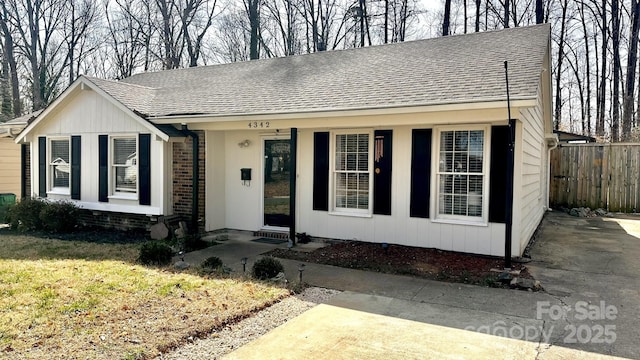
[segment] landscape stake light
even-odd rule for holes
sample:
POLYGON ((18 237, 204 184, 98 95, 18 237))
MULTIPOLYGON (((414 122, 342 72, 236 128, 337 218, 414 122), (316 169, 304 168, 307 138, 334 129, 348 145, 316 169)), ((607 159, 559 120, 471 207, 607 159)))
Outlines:
POLYGON ((241 263, 243 266, 243 273, 247 272, 246 271, 246 266, 248 258, 247 257, 243 257, 242 259, 241 257, 241 263))
POLYGON ((302 283, 302 275, 306 265, 304 263, 300 263, 298 267, 299 275, 299 282, 302 283))

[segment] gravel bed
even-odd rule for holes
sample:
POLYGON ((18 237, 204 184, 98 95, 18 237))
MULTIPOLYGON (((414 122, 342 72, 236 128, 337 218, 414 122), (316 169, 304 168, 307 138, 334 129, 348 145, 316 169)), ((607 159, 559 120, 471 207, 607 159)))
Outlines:
POLYGON ((207 338, 197 339, 159 357, 159 359, 217 359, 252 341, 319 304, 325 302, 332 297, 340 293, 340 291, 315 287, 305 289, 301 294, 288 297, 277 303, 247 318, 211 334, 207 338))

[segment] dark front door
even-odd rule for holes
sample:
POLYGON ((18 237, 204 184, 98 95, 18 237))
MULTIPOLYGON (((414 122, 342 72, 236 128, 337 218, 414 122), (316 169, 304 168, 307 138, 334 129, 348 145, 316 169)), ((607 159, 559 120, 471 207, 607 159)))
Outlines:
POLYGON ((290 219, 289 199, 290 195, 290 139, 280 139, 276 140, 264 140, 264 201, 263 209, 265 226, 289 227, 290 219))

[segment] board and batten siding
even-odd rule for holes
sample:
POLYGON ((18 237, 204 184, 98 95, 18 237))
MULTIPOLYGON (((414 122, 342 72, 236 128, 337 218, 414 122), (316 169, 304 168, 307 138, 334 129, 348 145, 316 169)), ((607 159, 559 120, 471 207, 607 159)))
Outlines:
MULTIPOLYGON (((167 215, 171 211, 170 202, 162 190, 169 180, 171 161, 168 157, 170 148, 168 143, 152 134, 151 139, 151 206, 140 206, 137 200, 110 198, 108 202, 98 202, 99 169, 98 140, 99 135, 136 135, 143 133, 150 133, 149 129, 113 103, 96 92, 89 90, 81 90, 70 97, 42 120, 34 130, 31 140, 31 164, 37 164, 38 144, 37 138, 41 136, 51 137, 76 135, 81 137, 81 174, 82 178, 80 191, 81 199, 76 203, 83 208, 93 210, 154 215, 167 215)), ((39 177, 37 165, 31 168, 32 181, 37 182, 39 177)), ((47 197, 54 199, 70 199, 71 196, 52 194, 47 197)), ((38 183, 33 183, 31 189, 38 190, 38 183)), ((35 191, 31 196, 38 196, 35 191)))
POLYGON ((0 138, 0 169, 3 169, 0 172, 0 193, 11 193, 15 195, 18 200, 21 196, 21 145, 15 143, 13 138, 5 137, 7 138, 0 138))
POLYGON ((520 158, 516 157, 516 163, 521 165, 518 173, 517 171, 515 183, 519 183, 519 187, 514 187, 514 239, 517 234, 520 249, 514 249, 513 255, 520 255, 535 232, 544 214, 545 209, 547 185, 545 183, 547 178, 546 174, 548 170, 547 162, 547 149, 544 134, 545 133, 542 110, 542 95, 539 86, 537 105, 533 107, 520 109, 520 121, 516 141, 520 146, 519 154, 520 158))

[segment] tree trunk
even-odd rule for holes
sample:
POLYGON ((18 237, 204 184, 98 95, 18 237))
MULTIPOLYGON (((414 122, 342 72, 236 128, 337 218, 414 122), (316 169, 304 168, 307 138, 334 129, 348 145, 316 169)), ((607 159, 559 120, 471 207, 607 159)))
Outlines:
POLYGON ((504 16, 503 18, 504 28, 509 28, 509 22, 510 4, 510 0, 504 0, 504 16))
POLYGON ((536 16, 536 24, 540 24, 544 22, 544 14, 543 1, 541 0, 536 0, 535 14, 536 16))
POLYGON ((467 34, 468 31, 467 26, 467 16, 468 18, 467 9, 467 0, 463 0, 464 18, 464 31, 463 29, 464 34, 467 34))
POLYGON ((601 10, 602 18, 602 24, 601 28, 602 32, 601 57, 600 80, 597 102, 597 111, 596 134, 601 137, 604 137, 605 119, 605 98, 607 75, 607 55, 608 33, 606 4, 607 0, 602 0, 602 6, 601 10))
POLYGON ((633 120, 634 108, 634 95, 636 74, 637 58, 637 51, 639 24, 639 20, 640 2, 636 0, 632 0, 631 16, 632 18, 629 39, 629 46, 627 60, 627 70, 623 103, 622 134, 622 140, 626 141, 630 139, 633 120))
POLYGON ((21 102, 19 90, 17 64, 15 56, 13 37, 12 37, 8 27, 7 20, 8 13, 4 3, 3 2, 0 17, 0 25, 3 35, 4 35, 5 49, 4 53, 9 67, 9 77, 11 86, 12 108, 13 115, 16 117, 20 116, 22 111, 21 106, 21 102))
POLYGON ((442 32, 442 36, 446 36, 450 35, 450 18, 451 4, 451 0, 445 0, 444 11, 443 23, 442 32))
POLYGON ((259 8, 260 0, 248 0, 248 12, 250 27, 250 60, 259 59, 259 29, 260 25, 259 8))
POLYGON ((591 118, 591 60, 590 55, 589 36, 588 31, 586 25, 586 17, 584 8, 585 6, 582 1, 580 10, 582 21, 583 34, 583 38, 585 49, 585 57, 586 85, 586 109, 585 118, 587 126, 585 135, 590 136, 592 135, 591 118))
POLYGON ((564 0, 564 1, 561 5, 562 9, 561 26, 558 43, 558 54, 555 83, 555 119, 554 128, 559 131, 562 118, 561 120, 562 99, 561 94, 561 78, 563 61, 565 56, 564 51, 565 24, 568 5, 568 0, 564 0))
POLYGON ((32 78, 32 84, 31 89, 32 95, 33 111, 42 109, 44 106, 42 94, 41 71, 38 61, 38 42, 40 26, 39 25, 40 1, 36 0, 35 4, 28 0, 26 3, 28 14, 28 23, 30 40, 29 47, 30 54, 29 59, 30 67, 32 78))
POLYGON ((613 82, 612 84, 613 88, 611 101, 612 105, 612 124, 611 128, 612 142, 616 142, 620 140, 620 110, 619 106, 620 86, 620 75, 621 71, 620 54, 619 41, 620 43, 620 24, 618 2, 617 0, 613 0, 611 3, 612 29, 613 62, 613 82))
POLYGON ((481 4, 481 0, 475 0, 476 11, 475 22, 475 32, 479 32, 480 30, 480 14, 481 4))

